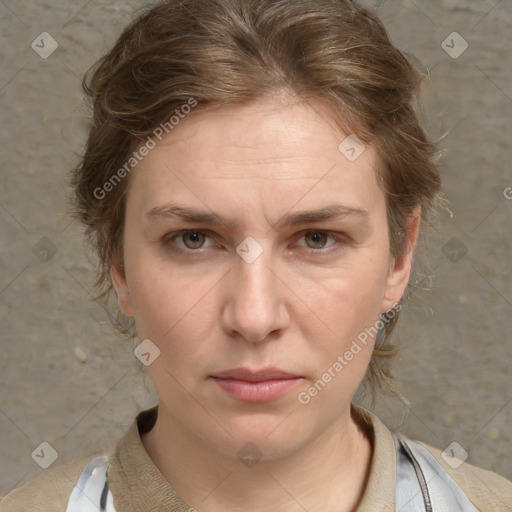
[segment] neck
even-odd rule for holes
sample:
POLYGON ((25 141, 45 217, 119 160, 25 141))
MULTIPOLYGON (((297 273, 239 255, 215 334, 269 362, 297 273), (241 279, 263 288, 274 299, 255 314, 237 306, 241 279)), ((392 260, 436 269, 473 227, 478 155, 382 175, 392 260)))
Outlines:
POLYGON ((152 430, 142 436, 143 445, 158 469, 181 498, 200 512, 283 511, 296 511, 350 512, 355 510, 363 495, 370 469, 372 456, 371 433, 363 430, 349 413, 334 424, 319 437, 286 457, 272 460, 262 460, 251 466, 244 466, 240 461, 217 450, 184 428, 160 403, 157 420, 152 430))

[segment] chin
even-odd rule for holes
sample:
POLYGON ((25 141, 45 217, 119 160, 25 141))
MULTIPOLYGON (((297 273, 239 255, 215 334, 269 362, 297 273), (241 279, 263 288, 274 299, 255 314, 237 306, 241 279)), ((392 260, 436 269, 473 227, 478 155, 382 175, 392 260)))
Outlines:
POLYGON ((232 437, 224 431, 225 435, 220 438, 208 440, 216 449, 227 455, 236 457, 241 460, 245 456, 266 460, 270 460, 282 458, 298 450, 314 436, 314 432, 308 432, 307 426, 303 423, 299 426, 286 419, 286 413, 279 417, 270 414, 266 415, 248 415, 227 421, 220 421, 232 435, 232 437))

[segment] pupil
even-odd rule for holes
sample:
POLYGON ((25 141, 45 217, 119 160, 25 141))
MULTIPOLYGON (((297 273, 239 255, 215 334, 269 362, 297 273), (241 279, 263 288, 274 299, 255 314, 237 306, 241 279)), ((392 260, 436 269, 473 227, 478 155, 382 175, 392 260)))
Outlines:
POLYGON ((188 235, 190 244, 192 247, 190 248, 195 248, 199 247, 202 243, 201 236, 203 236, 199 233, 190 233, 186 235, 187 237, 188 235))
POLYGON ((325 245, 326 244, 321 242, 324 241, 325 234, 321 233, 311 233, 309 235, 312 240, 311 241, 315 244, 320 244, 322 248, 325 245))

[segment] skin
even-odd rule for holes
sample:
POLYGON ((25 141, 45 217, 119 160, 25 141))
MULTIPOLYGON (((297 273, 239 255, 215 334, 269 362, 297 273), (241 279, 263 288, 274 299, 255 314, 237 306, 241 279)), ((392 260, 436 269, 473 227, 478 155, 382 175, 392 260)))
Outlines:
POLYGON ((395 261, 390 254, 385 197, 376 180, 378 157, 371 145, 352 163, 337 148, 345 136, 330 119, 328 106, 278 94, 266 101, 190 114, 133 170, 128 193, 124 239, 125 273, 113 266, 111 274, 122 311, 135 319, 140 341, 149 338, 162 352, 147 369, 159 396, 159 416, 153 429, 141 438, 147 452, 178 494, 199 511, 354 511, 361 498, 368 476, 372 453, 371 442, 351 417, 350 402, 365 374, 373 346, 373 339, 306 406, 299 403, 297 394, 308 389, 349 348, 353 340, 400 300, 408 281, 419 224, 419 210, 411 217, 409 246, 404 256, 395 261), (302 376, 295 387, 277 400, 261 403, 244 402, 230 397, 209 377, 216 372, 243 366, 255 369, 271 366, 302 376), (291 226, 277 226, 284 215, 305 210, 316 210, 331 204, 340 204, 367 211, 366 216, 350 214, 338 218, 291 226), (171 216, 149 218, 145 213, 168 202, 219 214, 234 225, 208 225, 171 216), (253 263, 246 263, 235 250, 250 235, 264 251, 253 263), (237 459, 237 452, 249 442, 257 446, 262 458, 250 468, 237 459), (179 230, 200 231, 194 236, 172 236, 179 230), (305 236, 307 230, 318 234, 305 236))

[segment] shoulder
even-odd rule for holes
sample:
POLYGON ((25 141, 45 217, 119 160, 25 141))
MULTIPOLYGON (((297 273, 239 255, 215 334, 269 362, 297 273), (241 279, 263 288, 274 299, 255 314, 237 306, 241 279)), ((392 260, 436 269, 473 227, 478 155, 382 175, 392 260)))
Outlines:
POLYGON ((429 451, 466 495, 474 505, 483 511, 512 511, 512 482, 494 472, 483 469, 464 462, 459 465, 460 460, 450 464, 443 458, 441 450, 419 441, 416 441, 429 451))
POLYGON ((111 461, 116 457, 115 448, 110 448, 47 470, 38 476, 7 494, 0 502, 0 512, 18 512, 26 510, 33 512, 65 512, 70 495, 84 468, 90 460, 97 455, 106 454, 111 461))

